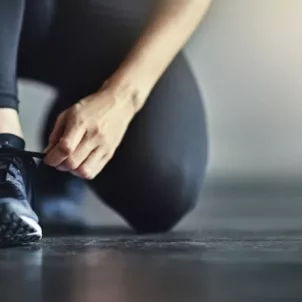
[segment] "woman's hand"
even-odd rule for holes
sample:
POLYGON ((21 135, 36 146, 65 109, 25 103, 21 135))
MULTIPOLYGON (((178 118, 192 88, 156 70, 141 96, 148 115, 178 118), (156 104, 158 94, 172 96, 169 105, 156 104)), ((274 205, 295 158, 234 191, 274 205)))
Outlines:
POLYGON ((98 92, 84 99, 59 115, 52 133, 51 133, 48 146, 45 150, 46 156, 45 163, 56 168, 61 171, 68 171, 77 176, 88 179, 92 179, 100 173, 100 172, 113 156, 123 137, 135 113, 134 107, 130 101, 119 97, 114 93, 112 89, 108 88, 98 92))

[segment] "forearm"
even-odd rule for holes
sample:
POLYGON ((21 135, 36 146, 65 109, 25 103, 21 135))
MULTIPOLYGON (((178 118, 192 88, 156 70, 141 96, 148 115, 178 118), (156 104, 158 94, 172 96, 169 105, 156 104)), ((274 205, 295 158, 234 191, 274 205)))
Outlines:
POLYGON ((205 15, 212 0, 158 0, 153 17, 127 57, 113 76, 112 81, 116 87, 117 93, 132 99, 136 111, 142 107, 146 98, 160 77, 180 50, 182 49, 205 15))

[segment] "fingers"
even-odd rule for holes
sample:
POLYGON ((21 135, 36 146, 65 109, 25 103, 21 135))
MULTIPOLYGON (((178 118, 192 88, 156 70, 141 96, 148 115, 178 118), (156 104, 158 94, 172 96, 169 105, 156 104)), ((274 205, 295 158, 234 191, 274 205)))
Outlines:
POLYGON ((67 159, 75 151, 82 140, 85 134, 86 130, 82 123, 76 122, 71 118, 66 118, 66 125, 63 134, 59 140, 50 150, 45 159, 45 163, 51 166, 56 167, 63 163, 63 161, 67 159))
POLYGON ((54 167, 62 171, 68 171, 80 177, 88 179, 92 179, 102 170, 112 157, 124 135, 129 122, 128 112, 122 115, 120 107, 116 107, 111 104, 108 106, 107 95, 103 103, 99 95, 97 97, 90 99, 86 102, 82 101, 72 106, 59 117, 49 139, 49 145, 46 149, 46 156, 44 160, 47 165, 54 167))
POLYGON ((103 169, 110 159, 111 158, 107 156, 109 155, 104 155, 104 150, 100 147, 98 147, 90 153, 90 154, 80 166, 75 170, 71 172, 73 174, 79 177, 91 180, 92 179, 96 177, 103 169))
POLYGON ((79 167, 97 146, 98 144, 97 140, 90 138, 88 134, 86 133, 82 140, 77 147, 73 153, 62 162, 62 164, 57 167, 58 170, 65 171, 70 171, 77 170, 79 167))
POLYGON ((45 149, 44 152, 46 153, 51 149, 52 149, 54 145, 58 142, 64 132, 65 124, 66 113, 64 112, 58 116, 54 128, 49 137, 49 141, 48 145, 45 149))

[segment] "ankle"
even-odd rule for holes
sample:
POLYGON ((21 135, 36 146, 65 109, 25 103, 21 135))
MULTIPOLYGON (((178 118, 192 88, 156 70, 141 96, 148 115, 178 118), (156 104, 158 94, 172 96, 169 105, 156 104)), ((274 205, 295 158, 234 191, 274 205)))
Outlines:
POLYGON ((23 133, 19 117, 17 111, 13 109, 9 108, 0 108, 0 134, 6 133, 7 134, 12 134, 21 138, 24 138, 23 133))

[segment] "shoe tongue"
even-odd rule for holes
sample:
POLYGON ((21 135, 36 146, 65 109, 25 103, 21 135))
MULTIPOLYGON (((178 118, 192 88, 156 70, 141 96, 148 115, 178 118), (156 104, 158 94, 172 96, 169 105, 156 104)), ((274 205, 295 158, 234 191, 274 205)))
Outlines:
POLYGON ((8 183, 10 176, 10 175, 7 170, 3 169, 1 169, 0 172, 0 185, 7 183, 8 183))
POLYGON ((2 184, 6 182, 7 182, 8 176, 8 170, 10 169, 9 164, 4 162, 0 161, 0 184, 2 184))
POLYGON ((23 198, 25 195, 24 186, 22 180, 22 178, 20 172, 17 168, 12 162, 13 161, 5 160, 1 160, 1 157, 0 160, 0 184, 1 194, 8 194, 8 196, 13 196, 17 198, 23 198))
POLYGON ((0 184, 6 183, 9 179, 10 174, 9 171, 13 171, 15 168, 13 164, 12 163, 12 158, 11 160, 8 158, 3 158, 3 160, 0 156, 0 184))
MULTIPOLYGON (((0 136, 0 154, 3 153, 8 153, 8 154, 20 151, 22 152, 24 150, 25 144, 24 140, 17 136, 10 134, 5 134, 1 133, 0 136)), ((10 160, 10 155, 6 156, 5 155, 2 159, 0 155, 0 184, 6 183, 11 178, 11 174, 7 171, 12 171, 16 170, 16 167, 12 164, 13 160, 13 156, 12 155, 10 160)))

